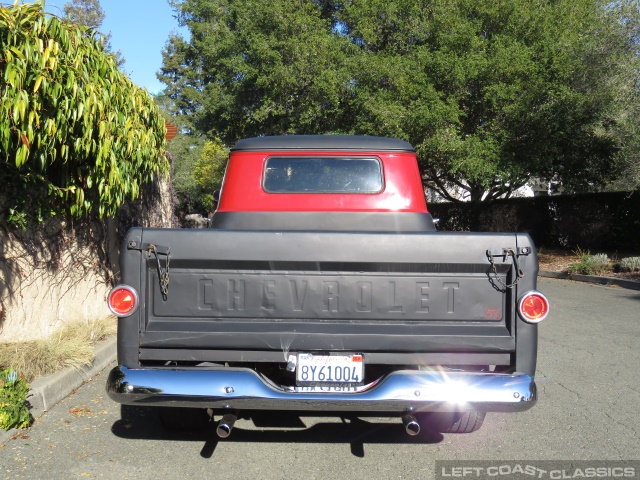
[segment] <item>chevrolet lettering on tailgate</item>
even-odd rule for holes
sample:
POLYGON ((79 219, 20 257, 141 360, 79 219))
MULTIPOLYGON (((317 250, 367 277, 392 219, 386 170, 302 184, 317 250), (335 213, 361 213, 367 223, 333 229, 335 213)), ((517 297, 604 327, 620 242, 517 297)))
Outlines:
POLYGON ((154 314, 159 317, 181 314, 197 317, 233 317, 330 318, 348 314, 351 318, 421 319, 443 317, 451 320, 501 320, 504 298, 483 276, 471 277, 444 277, 422 276, 406 277, 344 275, 340 276, 314 275, 297 276, 288 274, 268 273, 240 275, 231 277, 227 274, 212 275, 196 278, 191 274, 176 272, 171 277, 182 281, 175 289, 179 298, 192 297, 191 306, 185 310, 184 305, 163 299, 159 289, 154 292, 154 314), (487 319, 487 309, 497 312, 487 319))

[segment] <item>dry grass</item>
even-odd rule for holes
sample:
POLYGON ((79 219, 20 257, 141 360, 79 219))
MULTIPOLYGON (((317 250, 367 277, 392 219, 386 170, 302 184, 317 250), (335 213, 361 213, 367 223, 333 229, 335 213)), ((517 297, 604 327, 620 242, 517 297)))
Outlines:
POLYGON ((69 366, 76 368, 83 366, 90 365, 93 359, 93 344, 116 332, 116 321, 114 317, 105 317, 105 318, 89 321, 80 321, 69 323, 46 339, 31 341, 0 344, 0 365, 12 368, 24 375, 26 381, 30 382, 37 377, 49 374, 69 366))

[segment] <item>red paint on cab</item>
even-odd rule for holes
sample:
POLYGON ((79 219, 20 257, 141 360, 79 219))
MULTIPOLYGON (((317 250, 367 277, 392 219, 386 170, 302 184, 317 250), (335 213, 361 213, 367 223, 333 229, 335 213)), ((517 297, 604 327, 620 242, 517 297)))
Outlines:
POLYGON ((217 211, 222 212, 249 211, 282 211, 299 212, 309 211, 382 212, 386 211, 427 213, 425 197, 415 153, 369 152, 286 151, 252 152, 240 151, 231 153, 217 211), (382 161, 384 180, 384 188, 382 192, 375 194, 266 193, 262 185, 264 165, 266 158, 290 156, 314 156, 377 157, 382 161))

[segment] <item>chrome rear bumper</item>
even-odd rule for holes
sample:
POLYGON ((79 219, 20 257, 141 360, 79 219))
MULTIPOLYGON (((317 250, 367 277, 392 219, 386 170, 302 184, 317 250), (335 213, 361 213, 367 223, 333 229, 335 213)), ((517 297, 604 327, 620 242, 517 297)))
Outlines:
POLYGON ((107 383, 107 393, 112 400, 125 404, 164 406, 201 407, 217 409, 260 410, 383 412, 430 411, 475 411, 515 412, 530 409, 536 403, 536 386, 532 377, 524 374, 506 374, 403 370, 395 372, 359 389, 356 393, 298 392, 293 388, 277 386, 253 370, 241 368, 225 368, 201 370, 135 369, 119 366, 111 371, 107 383))

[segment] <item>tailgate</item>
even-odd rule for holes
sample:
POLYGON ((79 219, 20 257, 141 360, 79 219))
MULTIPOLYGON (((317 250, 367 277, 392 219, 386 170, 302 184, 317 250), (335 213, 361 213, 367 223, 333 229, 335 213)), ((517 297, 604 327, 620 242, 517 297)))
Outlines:
MULTIPOLYGON (((143 245, 153 244, 170 250, 169 286, 166 297, 161 294, 158 260, 146 251, 129 250, 127 257, 137 255, 141 290, 140 329, 140 348, 145 349, 210 349, 280 351, 317 350, 385 352, 514 352, 515 289, 503 289, 495 278, 496 273, 504 283, 514 282, 513 264, 498 257, 494 273, 485 252, 517 247, 515 234, 445 233, 441 232, 408 234, 321 232, 259 232, 249 231, 145 229, 134 240, 143 245)), ((519 265, 530 274, 537 267, 534 256, 522 256, 519 265)), ((160 255, 160 268, 164 268, 167 257, 160 255)))

